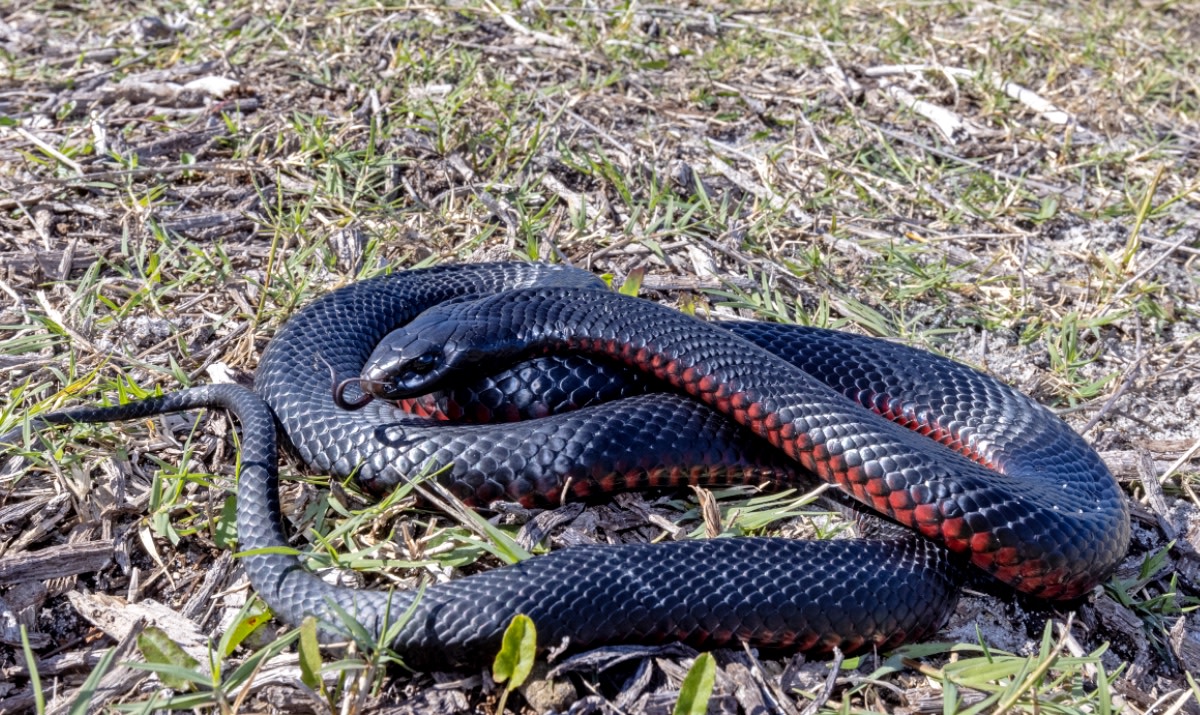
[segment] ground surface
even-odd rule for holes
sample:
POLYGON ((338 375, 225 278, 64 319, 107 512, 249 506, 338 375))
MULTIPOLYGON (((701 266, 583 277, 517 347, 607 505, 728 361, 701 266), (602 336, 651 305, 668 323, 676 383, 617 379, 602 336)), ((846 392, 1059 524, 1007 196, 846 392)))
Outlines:
MULTIPOLYGON (((1134 502, 1134 545, 1113 581, 1072 614, 998 594, 964 598, 940 645, 847 662, 831 681, 829 665, 720 652, 711 712, 911 711, 1200 712, 1197 685, 1183 674, 1200 670, 1200 560, 1200 349, 1200 58, 1196 3, 1059 4, 791 3, 416 4, 231 2, 214 5, 11 2, 0 11, 0 357, 0 431, 34 412, 251 374, 266 344, 295 307, 335 287, 390 268, 458 260, 533 258, 569 261, 625 284, 643 274, 639 294, 693 311, 819 324, 902 340, 979 366, 1057 409, 1106 459, 1134 502)), ((499 691, 486 672, 405 675, 377 655, 325 651, 321 676, 305 675, 294 644, 273 645, 275 623, 242 640, 255 608, 233 551, 230 515, 235 451, 225 419, 170 418, 68 431, 0 457, 0 713, 37 710, 65 711, 77 699, 112 708, 164 701, 221 711, 494 711, 499 691), (209 683, 192 693, 128 664, 147 659, 147 626, 161 628, 199 662, 178 668, 209 683), (209 666, 209 638, 230 647, 209 666)), ((444 517, 378 506, 289 462, 284 508, 300 531, 330 535, 339 553, 376 546, 355 560, 373 584, 388 560, 420 560, 439 579, 459 568, 491 567, 475 537, 444 517)), ((508 709, 669 713, 694 654, 667 649, 598 672, 590 665, 567 677, 559 698, 531 690, 508 700, 508 709)), ((565 515, 550 544, 664 538, 700 524, 689 494, 635 496, 565 515)), ((752 516, 790 514, 789 503, 748 501, 744 493, 722 496, 726 529, 760 530, 752 516)), ((812 520, 791 518, 770 530, 812 534, 812 520)), ((391 569, 393 582, 415 583, 416 571, 391 569)), ((515 527, 529 516, 516 512, 495 521, 515 527)))

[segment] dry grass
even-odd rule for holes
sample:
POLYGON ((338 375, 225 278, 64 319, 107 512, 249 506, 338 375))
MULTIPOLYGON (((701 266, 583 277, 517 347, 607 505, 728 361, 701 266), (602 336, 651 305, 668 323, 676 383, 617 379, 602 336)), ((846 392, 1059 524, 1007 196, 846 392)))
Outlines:
MULTIPOLYGON (((214 365, 248 376, 281 321, 313 296, 367 275, 428 262, 516 257, 565 260, 622 280, 644 268, 643 294, 692 310, 819 324, 901 339, 982 367, 1052 405, 1102 452, 1137 504, 1132 555, 1107 589, 1081 608, 1067 638, 1062 614, 997 595, 966 598, 946 636, 961 652, 904 650, 899 658, 861 659, 824 693, 825 664, 753 663, 745 653, 720 653, 715 711, 754 710, 753 693, 787 713, 816 701, 829 711, 966 710, 995 687, 1016 712, 1200 712, 1196 685, 1182 675, 1200 670, 1200 622, 1186 612, 1200 595, 1200 430, 1200 90, 1200 7, 1195 3, 862 3, 592 4, 311 4, 280 3, 66 5, 34 0, 0 9, 0 290, 11 300, 0 314, 0 431, 34 411, 205 381, 214 365), (982 675, 969 644, 1018 653, 982 675)), ((0 470, 0 567, 65 546, 108 544, 111 558, 65 577, 0 585, 0 621, 24 624, 50 711, 79 694, 135 710, 163 692, 154 675, 119 665, 100 688, 87 685, 103 650, 118 644, 121 662, 141 659, 125 627, 103 620, 114 608, 102 593, 142 606, 162 600, 176 640, 203 650, 206 636, 232 631, 248 598, 227 530, 234 454, 224 421, 165 418, 143 424, 82 428, 51 436, 47 451, 3 455, 0 470)), ((385 672, 380 655, 329 655, 320 692, 299 687, 295 651, 286 650, 255 676, 238 666, 275 651, 260 634, 226 656, 195 704, 222 710, 490 709, 496 696, 486 674, 435 690, 448 677, 385 672)), ((438 518, 359 503, 355 495, 292 466, 286 509, 301 528, 355 527, 348 539, 389 552, 391 528, 438 518)), ((575 676, 577 712, 588 712, 590 687, 625 713, 669 711, 688 657, 662 653, 647 661, 648 685, 626 683, 631 668, 575 676)), ((692 523, 678 500, 667 497, 612 518, 609 506, 591 510, 592 538, 655 538, 662 533, 644 514, 692 523)), ((38 708, 27 660, 7 626, 0 635, 0 713, 38 708)), ((483 551, 463 533, 446 531, 455 567, 475 560, 483 551)))

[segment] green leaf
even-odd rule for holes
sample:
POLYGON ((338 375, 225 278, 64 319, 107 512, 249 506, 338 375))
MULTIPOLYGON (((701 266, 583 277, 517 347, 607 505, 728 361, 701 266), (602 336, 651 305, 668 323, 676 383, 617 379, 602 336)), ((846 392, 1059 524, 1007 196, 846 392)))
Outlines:
POLYGON ((30 683, 34 696, 36 712, 40 715, 45 712, 45 702, 40 680, 40 676, 37 669, 37 662, 33 654, 25 624, 20 624, 20 633, 23 652, 30 675, 30 683))
POLYGON ((511 621, 504 634, 501 648, 493 663, 493 679, 499 683, 508 682, 506 689, 510 692, 524 683, 534 665, 536 654, 536 629, 532 619, 523 614, 518 614, 511 621))
POLYGON ((248 681, 260 668, 263 661, 272 658, 289 646, 299 638, 299 630, 295 629, 286 633, 267 645, 253 652, 224 678, 221 684, 223 688, 233 689, 248 681))
POLYGON ((715 681, 715 660, 710 653, 703 653, 697 658, 685 677, 681 686, 679 698, 673 711, 674 715, 704 715, 707 711, 715 681))
POLYGON ((618 290, 620 294, 633 297, 637 297, 644 278, 644 268, 639 268, 630 272, 625 281, 618 290))
POLYGON ((272 546, 235 552, 233 557, 239 558, 256 555, 274 555, 299 556, 303 554, 297 548, 286 546, 272 546))
MULTIPOLYGON (((326 604, 331 609, 348 636, 361 646, 366 647, 376 642, 376 638, 347 610, 335 602, 330 601, 326 604)), ((390 615, 390 604, 388 608, 390 615)))
POLYGON ((109 648, 103 655, 100 660, 90 673, 78 692, 69 709, 69 715, 84 715, 88 713, 99 684, 103 676, 107 673, 113 662, 116 651, 116 648, 109 648))
POLYGON ((212 686, 212 680, 210 676, 198 670, 183 666, 158 662, 129 662, 124 665, 130 668, 156 673, 162 683, 176 690, 194 690, 196 685, 206 689, 212 686))
POLYGON ((255 631, 270 619, 272 614, 268 611, 248 614, 237 621, 234 627, 222 640, 222 654, 227 657, 244 641, 255 631))
POLYGON ((460 515, 463 519, 468 520, 489 540, 480 546, 509 565, 532 558, 532 554, 519 545, 515 538, 491 523, 481 515, 467 508, 460 515))
MULTIPOLYGON (((184 671, 194 671, 199 669, 200 663, 188 654, 161 629, 151 626, 145 629, 137 638, 138 648, 149 664, 165 665, 184 671)), ((178 691, 190 690, 193 685, 192 679, 186 679, 178 673, 165 672, 161 669, 156 669, 164 685, 178 691)))
POLYGON ((391 601, 386 614, 387 618, 385 622, 387 626, 382 634, 381 643, 386 644, 394 643, 398 638, 403 627, 408 623, 424 596, 427 584, 421 584, 411 602, 402 613, 398 615, 391 613, 391 601))
POLYGON ((223 550, 234 550, 237 542, 236 511, 236 498, 231 495, 225 499, 218 519, 213 530, 213 539, 217 547, 223 550))
POLYGON ((942 682, 943 694, 943 715, 953 715, 960 709, 959 694, 957 686, 952 680, 948 679, 942 682))
POLYGON ((303 619, 300 628, 299 651, 299 661, 302 682, 310 688, 318 692, 322 691, 321 668, 322 664, 317 635, 317 620, 309 615, 303 619))

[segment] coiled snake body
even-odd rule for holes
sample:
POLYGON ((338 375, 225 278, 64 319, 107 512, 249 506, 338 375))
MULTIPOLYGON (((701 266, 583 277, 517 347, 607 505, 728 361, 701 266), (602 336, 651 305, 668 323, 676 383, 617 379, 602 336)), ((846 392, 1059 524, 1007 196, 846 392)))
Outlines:
MULTIPOLYGON (((1012 389, 959 364, 902 345, 831 331, 756 323, 708 325, 648 302, 608 294, 588 273, 564 267, 513 263, 448 266, 363 281, 320 298, 288 321, 262 357, 253 392, 229 384, 195 388, 123 406, 75 409, 39 416, 30 425, 115 420, 204 406, 222 407, 236 414, 243 430, 237 516, 240 549, 252 552, 288 544, 278 502, 276 423, 307 465, 338 475, 355 474, 369 489, 384 490, 407 476, 448 465, 442 482, 472 503, 504 498, 536 503, 630 486, 787 479, 794 461, 918 534, 890 541, 745 538, 644 545, 574 547, 412 593, 358 590, 327 584, 307 572, 296 558, 273 552, 244 556, 248 578, 277 616, 291 624, 313 614, 334 628, 348 612, 373 635, 407 617, 392 643, 413 665, 458 664, 490 657, 513 614, 533 617, 543 646, 682 640, 701 647, 737 642, 821 652, 891 646, 936 632, 956 598, 950 552, 956 552, 1014 587, 1045 598, 1071 598, 1084 593, 1109 573, 1128 545, 1128 516, 1118 487, 1096 454, 1060 420, 1012 389), (560 348, 589 351, 649 372, 711 406, 678 394, 644 395, 513 424, 481 425, 435 423, 376 400, 357 413, 341 409, 332 399, 330 382, 358 376, 378 342, 434 305, 441 313, 392 338, 372 362, 378 377, 397 385, 404 362, 439 338, 443 355, 461 359, 476 340, 512 359, 560 348)), ((589 384, 534 376, 575 403, 589 384)), ((573 358, 545 363, 551 375, 574 373, 573 358)), ((16 442, 16 429, 0 441, 16 442)))

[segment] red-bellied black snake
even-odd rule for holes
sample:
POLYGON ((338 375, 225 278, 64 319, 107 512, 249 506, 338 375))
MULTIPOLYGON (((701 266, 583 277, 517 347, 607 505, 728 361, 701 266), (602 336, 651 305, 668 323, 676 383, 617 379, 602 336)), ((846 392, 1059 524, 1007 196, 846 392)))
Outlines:
MULTIPOLYGON (((124 419, 206 405, 230 409, 243 427, 237 522, 247 573, 261 596, 283 620, 294 623, 312 613, 335 628, 347 612, 374 634, 407 615, 392 644, 412 663, 460 663, 490 657, 508 621, 519 612, 533 617, 543 646, 680 639, 701 647, 744 641, 765 647, 821 651, 887 647, 935 633, 956 598, 949 553, 957 553, 1013 587, 1043 598, 1076 598, 1103 579, 1126 551, 1129 517, 1117 484, 1093 450, 1056 416, 1014 390, 961 364, 889 342, 834 331, 759 323, 708 324, 655 304, 606 292, 590 274, 561 266, 509 263, 450 266, 406 272, 354 284, 317 300, 289 320, 262 356, 253 391, 230 385, 200 387, 117 407, 76 409, 39 416, 30 425, 124 419), (625 487, 786 479, 796 464, 838 485, 861 503, 914 530, 913 536, 889 541, 746 538, 639 545, 575 547, 428 588, 421 593, 369 591, 329 585, 306 572, 296 557, 268 551, 287 544, 277 493, 277 423, 307 465, 337 475, 354 475, 375 492, 425 470, 447 467, 441 480, 470 503, 505 498, 538 504, 625 487), (330 385, 358 375, 381 340, 385 340, 363 385, 398 397, 408 383, 477 370, 480 356, 505 360, 563 350, 588 353, 650 373, 675 387, 672 394, 641 395, 512 424, 452 424, 416 417, 378 399, 356 413, 335 405, 330 385), (407 373, 412 357, 436 351, 437 364, 407 373), (433 308, 401 334, 387 334, 433 308)), ((587 402, 587 379, 564 388, 557 378, 534 375, 532 383, 571 393, 559 402, 587 402)), ((577 356, 549 361, 550 374, 575 374, 577 356)), ((17 429, 0 439, 16 442, 17 429)))

